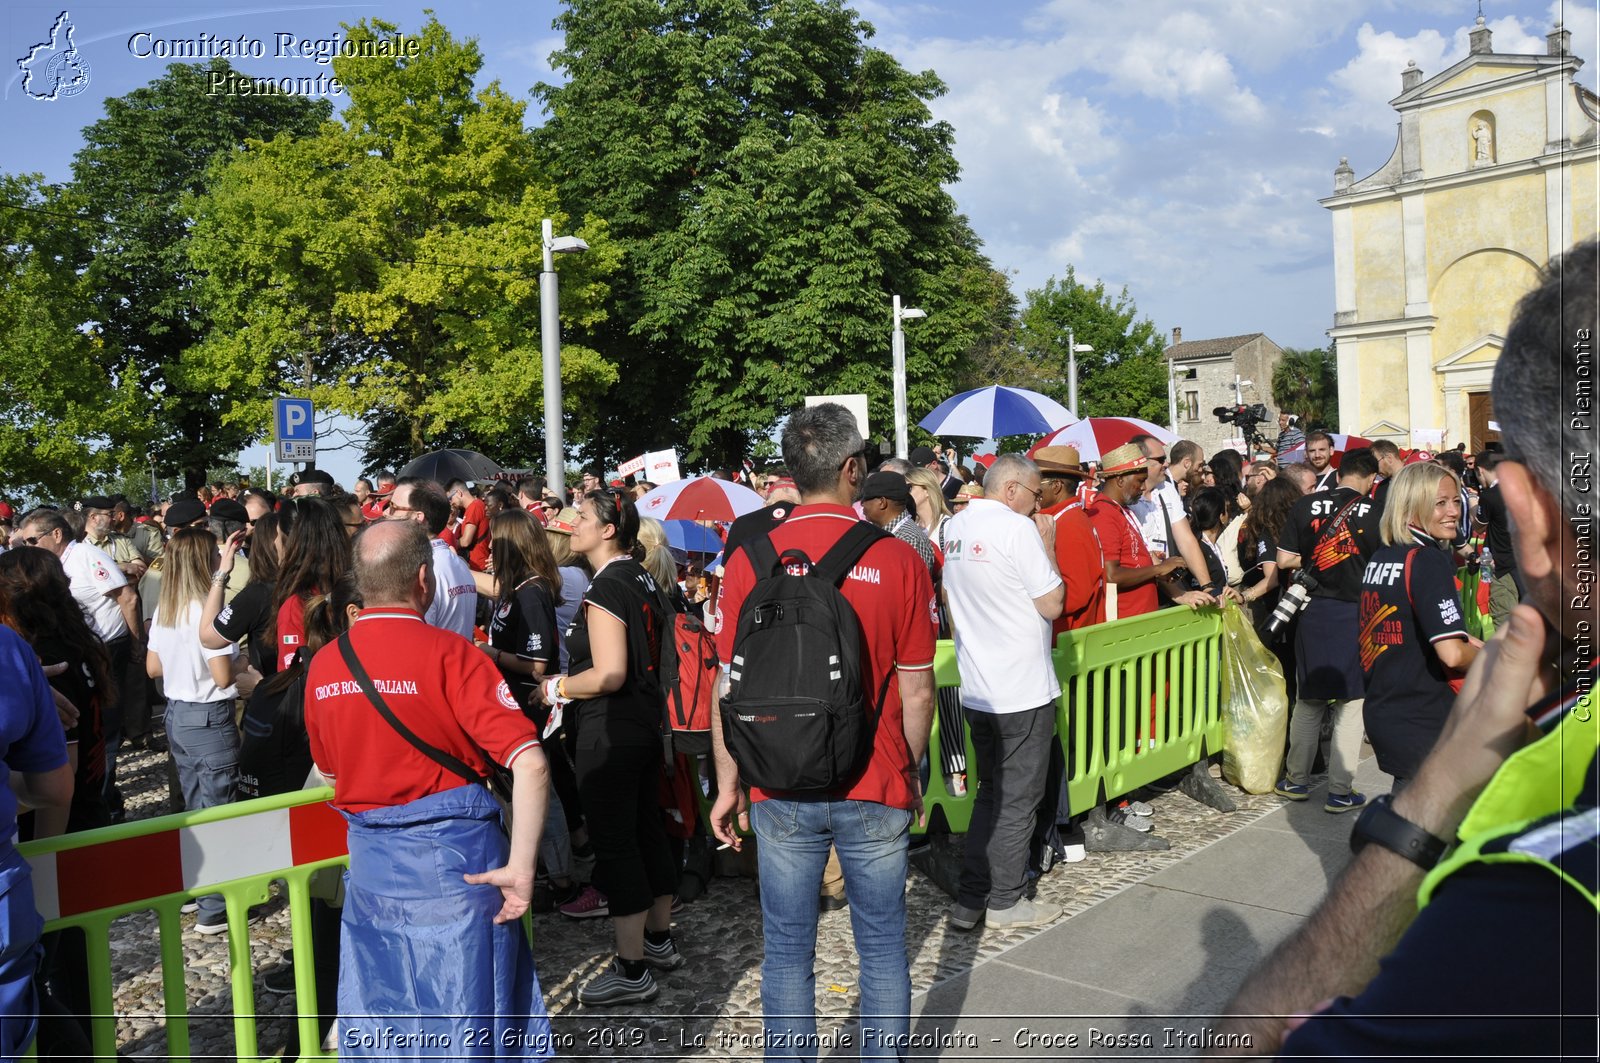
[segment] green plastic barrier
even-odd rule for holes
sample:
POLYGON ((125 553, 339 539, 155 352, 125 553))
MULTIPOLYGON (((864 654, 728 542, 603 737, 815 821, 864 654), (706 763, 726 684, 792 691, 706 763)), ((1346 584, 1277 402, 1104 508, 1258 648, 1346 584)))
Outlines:
MULTIPOLYGON (((1069 795, 1073 810, 1085 810, 1181 770, 1222 749, 1223 725, 1219 695, 1220 610, 1163 609, 1156 612, 1088 627, 1062 635, 1051 655, 1064 692, 1058 704, 1056 728, 1065 755, 1069 795)), ((932 771, 924 800, 930 819, 937 807, 952 833, 964 833, 969 827, 977 784, 976 761, 968 738, 968 793, 957 796, 948 790, 941 772, 932 771)), ((941 640, 935 660, 936 683, 940 688, 961 685, 953 643, 941 640)), ((929 748, 929 764, 938 765, 942 741, 936 716, 929 748)))
MULTIPOLYGON (((348 865, 346 855, 325 855, 334 847, 343 854, 342 819, 327 805, 334 791, 321 788, 40 840, 18 847, 33 866, 36 897, 40 910, 64 913, 46 921, 45 931, 81 926, 86 936, 93 1046, 96 1056, 116 1059, 116 1025, 110 944, 113 921, 133 912, 153 911, 157 914, 168 1059, 188 1060, 191 1053, 180 906, 202 895, 220 893, 225 899, 229 921, 227 934, 235 1051, 238 1060, 259 1059, 248 909, 267 900, 273 880, 287 883, 293 945, 297 958, 311 958, 309 887, 311 876, 322 868, 348 865), (222 875, 238 863, 229 856, 258 864, 276 860, 285 866, 229 878, 211 878, 208 865, 222 875), (191 888, 159 893, 161 880, 184 875, 190 867, 191 888), (118 896, 117 902, 89 908, 96 896, 118 896), (98 870, 104 881, 87 880, 86 873, 98 870)), ((320 1052, 312 962, 295 963, 300 1058, 333 1058, 320 1052)))

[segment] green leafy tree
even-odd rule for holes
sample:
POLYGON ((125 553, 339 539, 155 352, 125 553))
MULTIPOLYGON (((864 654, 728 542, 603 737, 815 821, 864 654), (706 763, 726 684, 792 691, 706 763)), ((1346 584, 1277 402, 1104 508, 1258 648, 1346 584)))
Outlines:
POLYGON ((1278 409, 1298 414, 1304 428, 1320 427, 1334 432, 1339 429, 1338 408, 1337 366, 1335 356, 1330 350, 1285 348, 1282 359, 1274 369, 1271 384, 1273 400, 1278 409))
POLYGON ((1149 318, 1138 319, 1136 306, 1126 286, 1113 296, 1101 281, 1090 287, 1077 280, 1074 267, 1068 265, 1064 278, 1049 278, 1042 287, 1026 292, 1019 333, 1021 348, 1034 360, 1039 388, 1066 404, 1068 393, 1068 328, 1073 330, 1073 342, 1095 348, 1077 355, 1079 416, 1134 416, 1160 423, 1167 421, 1167 400, 1163 335, 1149 318))
POLYGON ((8 490, 34 499, 61 499, 82 491, 94 476, 108 470, 115 460, 105 441, 125 419, 135 415, 141 402, 131 387, 118 384, 108 372, 101 334, 84 325, 90 287, 79 266, 89 254, 83 230, 74 223, 75 208, 69 191, 44 183, 41 177, 0 175, 0 381, 0 464, 8 490))
POLYGON ((995 329, 997 277, 944 187, 958 178, 950 125, 933 121, 927 103, 946 90, 933 72, 914 74, 868 43, 874 30, 836 0, 569 0, 555 24, 566 36, 553 61, 566 83, 534 87, 549 116, 533 138, 559 180, 562 202, 582 203, 605 218, 625 254, 605 322, 589 330, 587 340, 618 366, 622 385, 611 392, 584 450, 600 462, 670 441, 683 441, 690 461, 734 462, 807 394, 865 392, 874 426, 892 426, 891 294, 928 312, 907 334, 908 408, 912 421, 949 395, 970 350, 995 329))
MULTIPOLYGON (((368 426, 367 462, 394 466, 434 447, 461 444, 510 462, 535 450, 541 402, 539 299, 543 217, 569 226, 523 126, 525 106, 493 83, 474 90, 482 55, 474 41, 457 41, 431 16, 418 35, 420 54, 403 59, 337 58, 332 66, 351 98, 340 120, 324 123, 313 135, 251 143, 217 170, 208 193, 197 201, 193 261, 204 277, 200 296, 218 324, 195 355, 194 376, 237 398, 223 416, 227 424, 247 427, 265 424, 266 405, 280 388, 313 399, 321 410, 344 413, 368 426)), ((619 256, 592 215, 576 228, 592 250, 561 265, 563 321, 576 331, 604 319, 605 279, 619 256)), ((563 349, 563 382, 580 410, 617 379, 614 366, 580 343, 563 349)), ((353 43, 397 38, 397 26, 376 19, 346 28, 353 43)))
POLYGON ((259 432, 262 422, 229 421, 219 415, 219 399, 209 381, 193 376, 185 360, 212 326, 196 302, 196 279, 188 256, 191 218, 184 200, 202 191, 212 160, 252 139, 269 139, 280 133, 309 133, 332 112, 327 102, 274 94, 208 94, 209 72, 233 73, 220 59, 205 67, 175 64, 151 84, 106 102, 106 116, 84 129, 85 144, 73 161, 73 194, 82 205, 81 221, 89 254, 82 262, 87 303, 79 308, 79 322, 95 321, 94 364, 117 391, 141 394, 138 406, 109 411, 99 426, 100 443, 131 464, 142 464, 152 454, 159 465, 181 468, 190 487, 202 482, 207 466, 237 450, 259 432))

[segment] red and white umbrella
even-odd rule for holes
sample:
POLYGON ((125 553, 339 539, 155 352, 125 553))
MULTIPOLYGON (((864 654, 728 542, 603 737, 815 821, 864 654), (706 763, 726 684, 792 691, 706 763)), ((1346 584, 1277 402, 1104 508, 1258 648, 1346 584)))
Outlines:
MULTIPOLYGON (((1371 446, 1372 441, 1363 437, 1339 433, 1328 433, 1333 441, 1333 456, 1331 464, 1334 468, 1338 467, 1343 454, 1350 450, 1371 446)), ((1302 446, 1280 456, 1276 459, 1280 465, 1306 461, 1306 447, 1302 446)))
POLYGON ((1105 454, 1131 441, 1136 435, 1147 434, 1155 437, 1168 446, 1180 438, 1170 430, 1139 418, 1127 417, 1091 417, 1074 422, 1046 436, 1028 451, 1029 457, 1045 446, 1070 446, 1078 449, 1081 461, 1100 461, 1105 454))
POLYGON ((671 482, 655 488, 638 500, 637 507, 641 515, 664 521, 672 520, 731 521, 741 515, 763 508, 765 502, 757 492, 745 486, 728 481, 707 476, 671 482))

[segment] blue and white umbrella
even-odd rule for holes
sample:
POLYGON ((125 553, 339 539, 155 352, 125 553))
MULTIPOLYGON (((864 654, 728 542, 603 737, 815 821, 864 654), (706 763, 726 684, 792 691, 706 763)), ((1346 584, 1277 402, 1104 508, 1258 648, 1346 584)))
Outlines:
POLYGON ((714 554, 719 553, 723 547, 723 542, 714 531, 690 520, 674 520, 664 521, 669 547, 689 553, 714 554))
POLYGON ((957 395, 943 402, 920 422, 920 426, 935 436, 965 436, 994 439, 1004 436, 1047 433, 1061 428, 1076 420, 1071 412, 1049 397, 1029 390, 999 386, 989 386, 957 395))

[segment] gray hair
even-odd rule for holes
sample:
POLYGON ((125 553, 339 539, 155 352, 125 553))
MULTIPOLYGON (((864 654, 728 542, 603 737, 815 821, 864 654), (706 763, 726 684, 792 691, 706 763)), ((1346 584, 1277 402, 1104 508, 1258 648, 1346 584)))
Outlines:
POLYGON ((420 525, 413 521, 379 521, 363 529, 354 540, 352 552, 354 575, 363 601, 369 605, 392 605, 409 601, 419 568, 428 567, 432 579, 432 548, 428 536, 420 525))
POLYGON ((782 436, 783 457, 802 496, 825 492, 832 489, 838 481, 839 472, 847 459, 863 450, 863 442, 854 415, 842 405, 835 403, 822 403, 798 410, 790 417, 782 436))
POLYGON ((1521 462, 1540 485, 1560 500, 1567 518, 1584 520, 1596 504, 1595 476, 1568 476, 1572 456, 1596 452, 1596 419, 1591 411, 1596 389, 1595 345, 1600 327, 1600 241, 1591 240, 1552 260, 1544 270, 1540 285, 1520 301, 1494 372, 1491 393, 1507 457, 1521 462), (1573 400, 1576 396, 1592 400, 1580 414, 1573 400))
POLYGON ((908 477, 914 468, 909 460, 897 457, 892 457, 883 461, 878 467, 877 471, 886 471, 895 472, 908 477))
POLYGON ((1004 484, 1014 481, 1025 484, 1029 480, 1039 474, 1039 468, 1032 460, 1021 454, 1008 453, 999 455, 992 464, 983 478, 983 484, 986 496, 992 498, 998 496, 1004 484))

